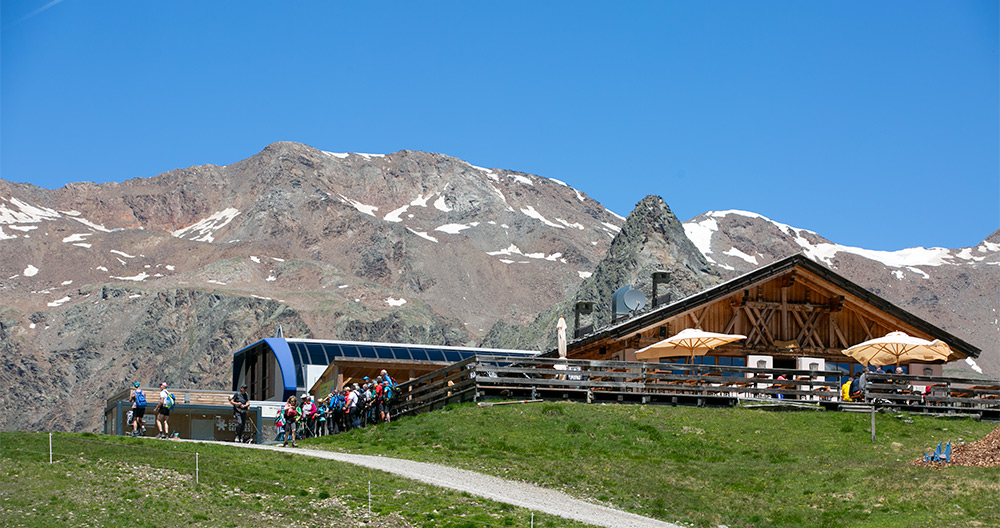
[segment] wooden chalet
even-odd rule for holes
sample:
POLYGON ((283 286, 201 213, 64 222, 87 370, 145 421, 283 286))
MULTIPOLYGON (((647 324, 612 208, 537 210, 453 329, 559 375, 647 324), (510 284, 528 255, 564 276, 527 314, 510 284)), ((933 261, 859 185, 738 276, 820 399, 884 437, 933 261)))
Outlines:
MULTIPOLYGON (((697 294, 613 324, 591 334, 579 337, 568 344, 567 357, 573 359, 635 361, 635 351, 671 336, 687 328, 698 328, 711 332, 742 334, 746 339, 717 348, 707 356, 695 358, 696 363, 705 364, 783 368, 804 368, 797 360, 805 357, 823 359, 827 366, 835 365, 850 371, 860 367, 841 352, 848 347, 897 330, 926 339, 940 339, 952 347, 954 360, 980 356, 980 350, 965 341, 898 307, 799 253, 775 262, 697 294), (769 358, 766 365, 756 359, 769 358)), ((940 375, 940 365, 923 365, 922 373, 940 375)))

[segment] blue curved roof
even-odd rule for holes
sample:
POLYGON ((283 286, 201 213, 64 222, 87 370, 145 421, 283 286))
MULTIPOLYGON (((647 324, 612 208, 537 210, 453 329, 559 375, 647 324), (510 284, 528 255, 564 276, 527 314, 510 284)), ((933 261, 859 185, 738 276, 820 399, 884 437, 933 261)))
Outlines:
POLYGON ((498 356, 523 356, 528 357, 539 355, 539 351, 534 351, 429 345, 306 339, 267 338, 234 352, 233 369, 233 390, 236 390, 247 352, 263 345, 272 351, 281 371, 284 399, 300 390, 305 390, 305 366, 310 365, 328 366, 339 358, 383 360, 389 363, 396 361, 411 362, 454 363, 475 355, 498 356))

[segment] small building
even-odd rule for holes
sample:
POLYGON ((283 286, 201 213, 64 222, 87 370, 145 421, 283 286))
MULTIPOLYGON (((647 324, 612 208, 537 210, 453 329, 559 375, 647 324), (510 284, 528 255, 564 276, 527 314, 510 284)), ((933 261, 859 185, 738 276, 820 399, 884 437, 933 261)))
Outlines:
POLYGON ((264 339, 235 352, 233 359, 233 390, 246 382, 252 400, 282 401, 292 395, 307 392, 318 395, 325 394, 334 387, 339 388, 349 383, 359 382, 366 376, 374 378, 383 368, 399 383, 437 370, 475 355, 535 357, 540 351, 490 349, 467 347, 309 339, 289 339, 278 337, 264 339))
MULTIPOLYGON (((233 408, 227 399, 235 392, 168 388, 174 395, 176 403, 170 413, 168 424, 171 434, 176 433, 182 438, 204 440, 231 441, 235 438, 236 424, 233 408)), ((131 389, 125 389, 106 400, 104 434, 124 436, 133 430, 129 424, 131 406, 130 397, 131 389)), ((273 429, 273 419, 277 414, 277 407, 266 402, 251 402, 248 414, 250 421, 245 430, 257 444, 274 436, 265 437, 267 425, 273 429)), ((159 388, 143 387, 147 397, 146 413, 143 419, 147 424, 139 429, 141 436, 153 437, 157 434, 155 409, 159 400, 159 388)))
MULTIPOLYGON (((579 359, 634 361, 637 350, 672 336, 687 328, 698 328, 710 332, 746 335, 746 339, 719 347, 706 356, 693 358, 696 364, 819 370, 837 367, 849 373, 862 367, 841 352, 851 346, 896 330, 928 340, 939 339, 951 346, 954 359, 977 358, 980 350, 956 336, 900 308, 801 254, 780 260, 688 297, 653 309, 579 337, 568 343, 567 358, 579 359)), ((942 366, 938 364, 908 364, 910 374, 941 376, 942 366)), ((661 362, 684 362, 682 351, 677 358, 663 358, 661 362)))

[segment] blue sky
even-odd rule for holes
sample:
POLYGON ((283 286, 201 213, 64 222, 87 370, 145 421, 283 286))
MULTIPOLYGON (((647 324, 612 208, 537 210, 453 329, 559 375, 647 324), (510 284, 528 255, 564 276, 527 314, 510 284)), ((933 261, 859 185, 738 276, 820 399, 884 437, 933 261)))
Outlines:
POLYGON ((327 151, 385 153, 406 149, 440 152, 483 166, 524 171, 570 183, 624 216, 645 194, 660 194, 682 221, 709 210, 744 209, 818 233, 838 243, 876 249, 973 246, 1000 226, 1000 16, 996 1, 524 2, 426 2, 2 0, 0 7, 0 178, 54 188, 73 181, 122 181, 204 163, 227 164, 251 156, 275 140, 299 141, 327 151))

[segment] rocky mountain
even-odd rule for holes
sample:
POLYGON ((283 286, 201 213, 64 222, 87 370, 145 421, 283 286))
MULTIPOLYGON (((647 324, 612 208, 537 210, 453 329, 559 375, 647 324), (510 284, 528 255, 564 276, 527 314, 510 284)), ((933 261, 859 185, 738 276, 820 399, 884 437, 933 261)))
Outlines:
POLYGON ((91 430, 99 427, 104 400, 132 380, 225 388, 231 374, 230 354, 241 346, 274 334, 277 323, 287 323, 286 336, 476 345, 498 320, 527 324, 539 312, 568 296, 605 254, 624 219, 562 182, 513 171, 482 168, 444 155, 405 151, 384 155, 330 153, 295 143, 276 143, 250 158, 228 166, 198 166, 116 184, 76 183, 54 191, 0 180, 0 293, 5 301, 0 309, 1 427, 91 430), (32 413, 15 412, 26 398, 32 413))
POLYGON ((76 183, 54 190, 0 180, 0 429, 98 430, 105 399, 135 380, 150 384, 165 380, 177 386, 228 389, 232 352, 284 327, 287 336, 539 348, 550 346, 559 313, 571 318, 574 301, 596 301, 593 322, 599 326, 609 321, 611 293, 628 284, 650 297, 650 272, 664 270, 672 276, 666 292, 676 299, 783 256, 803 250, 862 285, 984 348, 982 368, 997 377, 997 281, 1000 235, 995 233, 977 248, 913 250, 889 254, 839 246, 805 230, 790 228, 750 213, 709 213, 681 224, 660 197, 646 197, 625 220, 565 183, 521 172, 478 167, 446 155, 404 151, 384 155, 331 153, 294 143, 274 143, 250 158, 228 166, 203 165, 115 184, 76 183))
POLYGON ((487 346, 509 348, 551 349, 555 346, 558 317, 563 315, 572 327, 576 302, 595 302, 594 312, 580 323, 592 323, 596 329, 613 321, 611 301, 615 290, 626 285, 641 291, 646 299, 652 299, 652 273, 658 271, 664 271, 670 274, 670 283, 657 288, 657 296, 662 298, 681 299, 721 282, 721 275, 685 234, 684 228, 660 196, 648 196, 637 204, 609 249, 607 255, 597 266, 593 274, 586 278, 571 298, 542 313, 530 325, 520 326, 501 321, 491 331, 485 340, 487 346))
POLYGON ((981 358, 966 364, 967 372, 984 373, 995 379, 1000 376, 1000 230, 990 235, 978 246, 958 249, 934 248, 911 248, 898 251, 876 251, 836 244, 808 230, 791 227, 754 213, 742 211, 707 212, 683 224, 686 234, 713 265, 727 279, 795 253, 800 252, 902 308, 966 340, 982 350, 981 358))

